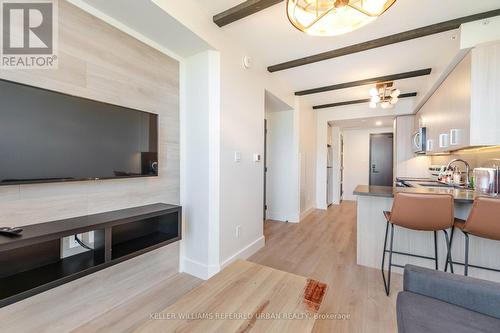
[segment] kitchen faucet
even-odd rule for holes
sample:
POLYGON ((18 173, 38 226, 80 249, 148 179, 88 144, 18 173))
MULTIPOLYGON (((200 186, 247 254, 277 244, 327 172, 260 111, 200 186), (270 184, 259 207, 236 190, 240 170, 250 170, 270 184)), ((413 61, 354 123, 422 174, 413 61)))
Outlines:
POLYGON ((462 159, 452 159, 448 164, 445 169, 445 171, 449 170, 450 166, 455 163, 457 162, 461 162, 465 165, 466 169, 466 188, 470 188, 470 178, 469 180, 470 172, 470 166, 468 162, 462 159))

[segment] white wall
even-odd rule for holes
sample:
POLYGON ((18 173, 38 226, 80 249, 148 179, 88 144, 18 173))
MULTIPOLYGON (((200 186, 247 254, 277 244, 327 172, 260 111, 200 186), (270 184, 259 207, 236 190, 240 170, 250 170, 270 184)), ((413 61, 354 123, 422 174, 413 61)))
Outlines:
MULTIPOLYGON (((194 0, 175 1, 171 0, 154 0, 155 3, 204 40, 220 53, 220 72, 221 76, 220 105, 221 142, 220 147, 220 203, 219 207, 220 225, 220 264, 223 266, 238 258, 246 258, 264 245, 262 215, 263 193, 263 162, 253 162, 253 153, 263 154, 264 144, 264 118, 265 114, 264 91, 267 90, 295 109, 294 122, 298 124, 299 115, 302 111, 290 87, 267 72, 266 65, 253 56, 253 67, 249 70, 243 68, 241 58, 248 54, 243 45, 239 45, 239 41, 228 37, 224 32, 213 23, 211 16, 194 0), (242 157, 239 163, 234 162, 234 152, 240 152, 242 157), (240 230, 239 236, 235 233, 238 226, 240 230)), ((294 145, 298 146, 298 134, 295 134, 294 145)), ((297 160, 293 167, 298 169, 299 165, 297 160)), ((297 175, 297 185, 299 180, 297 175)))
POLYGON ((393 128, 389 127, 387 128, 359 129, 359 130, 343 130, 344 150, 344 200, 356 200, 357 197, 352 194, 357 185, 369 185, 369 162, 370 134, 381 133, 393 133, 393 128))
POLYGON ((267 207, 266 218, 280 221, 299 222, 299 209, 296 198, 297 191, 296 184, 296 175, 293 166, 296 154, 293 143, 294 141, 294 110, 271 112, 266 113, 267 125, 267 165, 268 169, 267 176, 266 197, 267 207))
POLYGON ((315 198, 316 194, 315 188, 316 186, 316 135, 315 131, 316 127, 316 111, 309 106, 304 104, 300 104, 299 121, 299 152, 300 174, 300 219, 305 218, 316 206, 315 198))
POLYGON ((181 74, 183 85, 182 101, 184 106, 182 121, 182 150, 183 188, 181 196, 183 202, 184 220, 184 232, 181 250, 181 270, 203 279, 207 279, 219 270, 219 210, 213 208, 219 205, 218 168, 220 140, 219 134, 220 120, 219 92, 220 88, 219 73, 220 60, 218 51, 206 51, 185 59, 182 66, 181 74))
MULTIPOLYGON (((331 121, 351 119, 356 119, 397 115, 412 114, 414 109, 414 99, 403 99, 392 109, 385 110, 379 109, 375 110, 371 109, 365 104, 359 104, 320 110, 316 110, 316 200, 316 207, 320 209, 326 209, 326 171, 327 152, 326 147, 328 122, 331 121)), ((338 197, 334 196, 334 204, 338 204, 338 197)))
POLYGON ((333 187, 334 180, 333 176, 334 176, 333 166, 334 156, 335 152, 333 146, 333 127, 329 125, 327 132, 327 154, 331 154, 329 162, 327 157, 327 179, 329 179, 329 183, 327 180, 327 206, 333 204, 333 197, 334 185, 333 187))
MULTIPOLYGON (((262 63, 258 57, 253 57, 238 40, 231 37, 213 23, 211 15, 195 0, 150 0, 173 19, 168 22, 178 22, 186 28, 181 30, 196 35, 203 43, 201 50, 208 45, 213 50, 219 52, 220 62, 218 73, 214 73, 221 83, 219 92, 211 91, 208 98, 214 94, 219 100, 219 113, 210 118, 220 126, 217 161, 212 160, 212 152, 209 157, 210 167, 208 189, 215 188, 220 194, 213 199, 211 195, 208 209, 211 216, 218 221, 220 233, 211 242, 216 242, 219 249, 218 267, 226 265, 235 259, 248 257, 264 245, 262 217, 263 191, 263 163, 252 161, 254 153, 263 154, 264 142, 263 122, 265 113, 264 106, 264 90, 269 91, 294 109, 294 144, 297 153, 292 168, 295 168, 297 190, 300 185, 299 158, 299 124, 304 112, 306 118, 312 118, 310 107, 304 108, 287 83, 278 79, 266 71, 267 63, 262 63), (253 65, 251 69, 243 69, 242 56, 251 56, 253 65), (242 159, 240 163, 234 163, 234 152, 241 152, 242 159), (237 227, 241 229, 238 237, 235 232, 237 227)), ((169 43, 168 38, 169 34, 158 34, 158 27, 163 27, 163 22, 137 22, 137 18, 133 19, 135 26, 140 28, 140 32, 132 30, 123 18, 133 15, 129 6, 120 6, 117 1, 113 1, 113 5, 103 6, 116 27, 167 54, 177 54, 176 58, 181 62, 181 69, 186 69, 186 50, 194 50, 176 40, 169 43)), ((195 170, 188 169, 185 143, 181 139, 181 204, 186 207, 195 207, 191 201, 187 180, 195 170)), ((184 267, 191 268, 191 272, 206 272, 209 276, 217 267, 210 268, 210 262, 197 263, 192 261, 184 267)), ((182 119, 186 118, 186 97, 181 102, 181 137, 186 138, 193 133, 182 119)), ((190 233, 185 233, 183 253, 193 256, 201 249, 188 249, 200 244, 188 240, 190 233)), ((186 230, 199 224, 206 223, 207 219, 198 214, 186 222, 186 230)), ((181 78, 181 96, 189 96, 189 91, 182 91, 186 85, 181 78)), ((304 147, 309 157, 312 149, 309 141, 304 147)), ((310 187, 306 191, 306 201, 311 201, 310 187)), ((308 169, 305 173, 310 182, 312 170, 308 169)), ((299 206, 299 190, 296 191, 296 201, 299 206)), ((307 131, 314 134, 314 123, 307 131)), ((182 40, 187 36, 183 34, 175 37, 182 40)), ((74 2, 82 2, 78 0, 70 0, 74 2)), ((136 0, 144 2, 149 0, 136 0)))
POLYGON ((332 175, 332 183, 330 184, 332 193, 333 193, 332 198, 332 204, 337 204, 340 202, 341 196, 340 190, 341 174, 340 166, 341 162, 341 128, 334 126, 331 127, 332 135, 332 145, 333 155, 332 164, 333 168, 331 169, 332 175))

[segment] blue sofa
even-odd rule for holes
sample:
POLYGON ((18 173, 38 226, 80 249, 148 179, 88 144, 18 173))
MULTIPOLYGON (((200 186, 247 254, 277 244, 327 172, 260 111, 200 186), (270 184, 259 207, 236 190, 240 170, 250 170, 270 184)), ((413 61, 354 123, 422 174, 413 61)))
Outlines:
POLYGON ((483 332, 500 333, 500 284, 492 282, 414 266, 406 265, 404 271, 404 290, 397 295, 397 317, 399 333, 435 333, 452 332, 456 333, 483 332))

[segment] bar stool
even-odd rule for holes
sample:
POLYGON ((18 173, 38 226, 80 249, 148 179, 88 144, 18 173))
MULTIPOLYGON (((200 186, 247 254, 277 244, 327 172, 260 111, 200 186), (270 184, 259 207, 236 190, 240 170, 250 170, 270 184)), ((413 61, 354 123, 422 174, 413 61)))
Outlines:
MULTIPOLYGON (((500 241, 500 199, 498 199, 487 197, 477 197, 474 202, 468 218, 466 221, 460 220, 456 220, 451 232, 450 243, 451 248, 455 228, 461 229, 465 237, 465 259, 463 263, 453 261, 451 257, 451 252, 449 255, 449 261, 452 274, 453 272, 453 264, 464 265, 464 275, 467 276, 469 266, 475 268, 483 269, 493 271, 500 272, 500 270, 492 268, 474 265, 469 264, 469 235, 492 240, 500 241)), ((445 271, 447 271, 448 261, 445 267, 445 271)))
POLYGON ((391 270, 392 266, 404 268, 404 266, 392 263, 392 257, 393 253, 401 255, 416 257, 435 261, 435 268, 438 269, 437 231, 443 231, 445 235, 445 239, 447 247, 447 258, 450 258, 449 252, 450 246, 447 229, 452 227, 454 222, 454 199, 452 195, 444 194, 426 194, 404 193, 396 193, 395 195, 391 212, 384 212, 387 221, 381 270, 386 293, 389 297, 390 292, 391 270), (397 251, 393 251, 394 231, 394 225, 407 229, 419 231, 430 231, 434 232, 434 257, 425 256, 397 251), (385 256, 388 251, 389 259, 388 275, 387 280, 384 273, 385 256), (389 224, 391 228, 390 247, 387 251, 387 243, 389 224))

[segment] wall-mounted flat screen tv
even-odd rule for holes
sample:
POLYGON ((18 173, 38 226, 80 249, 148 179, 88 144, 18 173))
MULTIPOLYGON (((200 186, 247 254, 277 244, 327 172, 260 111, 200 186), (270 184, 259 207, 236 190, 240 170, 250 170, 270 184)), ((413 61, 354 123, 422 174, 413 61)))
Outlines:
POLYGON ((158 115, 128 108, 73 96, 0 79, 0 185, 88 180, 154 176, 158 176, 158 115))

